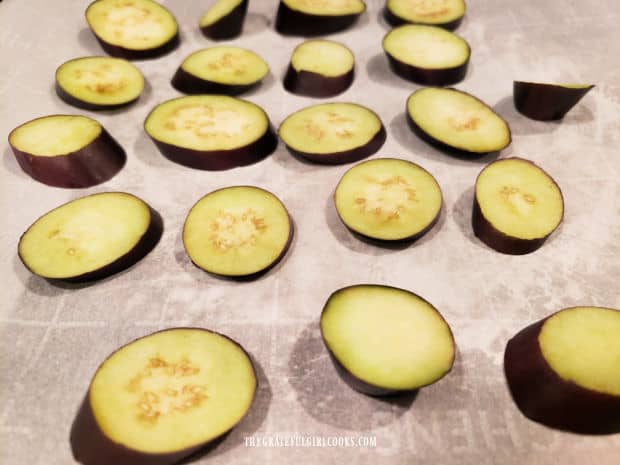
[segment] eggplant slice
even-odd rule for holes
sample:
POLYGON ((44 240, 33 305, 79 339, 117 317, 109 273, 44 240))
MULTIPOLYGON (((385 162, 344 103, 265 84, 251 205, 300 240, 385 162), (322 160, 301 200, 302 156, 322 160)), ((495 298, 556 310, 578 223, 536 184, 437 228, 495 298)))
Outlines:
POLYGON ((127 159, 124 150, 96 120, 84 116, 70 115, 52 115, 35 119, 25 123, 14 129, 9 135, 8 140, 16 159, 22 170, 35 180, 50 186, 69 188, 81 188, 90 187, 107 181, 120 171, 127 159))
POLYGON ((317 163, 328 164, 339 164, 353 162, 367 157, 377 152, 385 142, 386 132, 378 115, 366 107, 351 103, 327 103, 307 107, 294 113, 286 118, 281 125, 278 132, 281 138, 294 155, 303 157, 317 163))
POLYGON ((171 328, 151 334, 133 341, 114 352, 98 367, 71 428, 70 442, 75 459, 84 465, 171 465, 196 452, 214 444, 241 421, 252 406, 257 387, 257 376, 250 357, 241 345, 224 335, 201 328, 171 328))
POLYGON ((275 26, 276 30, 282 34, 287 35, 310 36, 324 35, 344 30, 353 25, 361 14, 366 11, 366 4, 361 0, 281 0, 278 9, 275 26))
POLYGON ((158 213, 142 200, 130 194, 118 192, 108 192, 86 196, 69 202, 47 213, 34 222, 20 238, 18 249, 20 260, 34 274, 47 279, 71 282, 83 282, 101 279, 123 270, 136 263, 150 252, 158 242, 163 231, 163 222, 158 213))
POLYGON ((562 119, 595 85, 538 83, 518 81, 514 81, 513 88, 513 92, 514 104, 518 111, 529 118, 542 121, 557 120, 562 119))
POLYGON ((188 94, 217 94, 236 95, 249 90, 258 85, 269 72, 269 66, 262 58, 253 52, 240 47, 226 46, 219 46, 200 50, 189 55, 183 62, 170 83, 178 90, 188 94))
POLYGON ((209 170, 223 170, 255 163, 273 152, 277 145, 277 138, 263 109, 251 102, 227 96, 215 95, 199 95, 179 98, 166 101, 153 109, 145 121, 145 130, 155 143, 163 155, 172 161, 193 168, 209 170))
POLYGON ((555 181, 539 167, 530 161, 519 158, 508 158, 493 162, 485 167, 479 175, 476 183, 472 222, 475 235, 489 246, 497 251, 508 254, 527 254, 540 248, 548 237, 555 231, 562 221, 564 209, 562 193, 555 181))
POLYGON ((215 40, 224 40, 236 38, 241 34, 248 7, 249 0, 217 0, 203 16, 199 22, 199 26, 203 34, 208 38, 215 40))
POLYGON ((416 91, 408 98, 407 105, 408 122, 412 130, 421 138, 429 143, 454 155, 468 157, 477 157, 490 153, 498 152, 508 146, 511 141, 510 129, 507 123, 485 103, 471 95, 455 89, 433 88, 424 88, 416 91))
POLYGON ((392 287, 366 284, 346 287, 335 292, 330 296, 322 311, 320 324, 323 340, 340 374, 352 388, 369 395, 386 395, 407 391, 413 391, 436 382, 451 370, 455 357, 455 343, 449 326, 437 309, 425 300, 409 291, 392 287))
POLYGON ((406 23, 423 24, 437 26, 450 30, 456 29, 461 23, 466 11, 466 5, 464 0, 387 0, 384 12, 386 20, 393 26, 399 26, 406 23))
POLYGON ((187 254, 196 266, 212 274, 228 277, 255 277, 271 268, 281 260, 287 252, 293 236, 293 225, 285 206, 276 196, 258 187, 244 186, 234 186, 211 192, 197 202, 189 212, 183 229, 183 241, 187 254))
POLYGON ((90 28, 95 35, 103 49, 109 54, 116 57, 128 59, 145 59, 158 57, 174 49, 179 44, 178 27, 176 20, 169 10, 153 0, 96 0, 86 9, 86 19, 90 28))

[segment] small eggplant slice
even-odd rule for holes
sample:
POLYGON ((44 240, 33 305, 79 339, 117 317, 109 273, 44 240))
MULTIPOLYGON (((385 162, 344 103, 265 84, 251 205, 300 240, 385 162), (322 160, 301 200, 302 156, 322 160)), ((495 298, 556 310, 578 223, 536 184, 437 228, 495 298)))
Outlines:
POLYGON ((290 64, 284 80, 284 87, 292 93, 316 97, 330 97, 345 91, 353 83, 355 62, 353 53, 346 47, 340 43, 326 40, 308 40, 296 47, 292 55, 290 64))
POLYGON ((408 122, 414 133, 427 142, 454 155, 473 158, 490 153, 498 152, 508 146, 511 141, 510 129, 507 123, 485 103, 471 95, 455 89, 433 88, 423 88, 414 92, 407 100, 407 108, 408 122))
POLYGON ((291 153, 321 164, 339 164, 353 162, 367 157, 377 152, 385 142, 386 132, 378 115, 366 107, 351 103, 327 103, 307 107, 294 113, 286 118, 281 125, 278 132, 291 153))
POLYGON ((455 357, 455 343, 449 326, 437 309, 424 299, 409 291, 387 286, 366 284, 346 287, 335 292, 330 296, 322 311, 320 322, 322 338, 341 376, 352 388, 366 394, 378 396, 416 390, 439 380, 451 370, 455 357))
POLYGON ((293 225, 285 206, 276 196, 258 187, 246 186, 234 186, 211 192, 198 201, 191 209, 185 222, 183 233, 183 241, 187 254, 196 266, 212 274, 228 277, 255 277, 276 265, 286 254, 293 236, 293 225))
POLYGON ((8 140, 17 161, 23 171, 36 180, 49 186, 69 188, 86 188, 105 182, 118 173, 125 164, 126 158, 124 150, 98 122, 85 116, 69 115, 52 115, 35 119, 20 125, 9 134, 8 140))
POLYGON ((533 82, 514 81, 513 88, 513 92, 514 104, 518 111, 529 118, 542 121, 557 120, 562 119, 595 85, 565 84, 533 83, 533 82))
POLYGON ((24 265, 34 274, 47 279, 70 282, 85 282, 101 279, 121 271, 136 263, 148 254, 155 246, 159 240, 163 231, 163 223, 160 215, 142 200, 130 194, 118 192, 108 192, 86 196, 69 202, 47 213, 34 222, 20 238, 18 249, 19 256, 24 265))
POLYGON ((277 145, 277 138, 263 109, 251 102, 227 96, 215 95, 200 95, 179 98, 166 101, 154 108, 145 121, 145 130, 155 143, 163 155, 174 162, 194 168, 208 170, 223 170, 255 163, 273 152, 277 145))
POLYGON ((466 11, 466 5, 464 0, 387 0, 384 12, 386 20, 393 26, 399 26, 406 23, 423 24, 437 26, 450 30, 456 29, 461 23, 466 11))
POLYGON ((421 237, 433 227, 439 217, 442 205, 442 195, 439 185, 433 176, 423 168, 409 161, 390 158, 382 158, 359 163, 347 171, 341 179, 335 191, 334 200, 339 217, 350 230, 366 238, 382 241, 412 241, 421 237))
POLYGON ((530 419, 554 428, 585 434, 608 434, 620 432, 620 320, 620 310, 597 307, 574 307, 562 310, 527 327, 514 336, 507 344, 504 356, 504 370, 513 399, 523 414, 530 419))
POLYGON ((144 88, 144 78, 141 72, 131 63, 122 59, 107 57, 94 56, 74 59, 64 63, 57 69, 55 74, 57 95, 67 103, 76 107, 91 110, 107 110, 120 108, 129 105, 138 99, 144 88))
POLYGON ((103 49, 109 54, 116 57, 128 59, 145 59, 158 57, 174 49, 179 44, 178 27, 176 20, 169 10, 153 0, 96 0, 88 6, 86 13, 86 19, 90 28, 95 35, 103 49))
POLYGON ((215 40, 224 40, 236 38, 241 34, 248 7, 248 0, 217 0, 200 19, 199 26, 203 34, 208 38, 215 40))
POLYGON ((213 445, 240 422, 252 406, 257 387, 256 372, 250 357, 241 345, 224 335, 201 328, 171 328, 148 335, 133 341, 112 353, 97 369, 71 428, 70 442, 74 458, 84 465, 171 465, 192 454, 213 445))
POLYGON ((247 91, 260 84, 261 80, 269 73, 269 66, 262 58, 253 52, 240 47, 226 46, 218 46, 200 50, 189 55, 183 62, 172 79, 172 85, 181 92, 189 94, 215 94, 236 95, 247 91))
POLYGON ((344 30, 353 25, 361 14, 365 13, 366 7, 365 1, 360 0, 281 0, 278 9, 275 26, 276 30, 282 34, 287 35, 310 36, 324 35, 344 30))
POLYGON ((435 86, 443 86, 457 83, 464 79, 467 71, 470 55, 470 48, 467 42, 459 36, 444 29, 431 26, 406 24, 393 29, 383 38, 383 48, 387 56, 392 70, 402 78, 421 84, 435 86))
POLYGON ((519 158, 508 158, 495 161, 485 167, 479 175, 476 182, 472 221, 475 235, 490 247, 502 253, 518 255, 530 253, 541 247, 546 240, 557 228, 562 221, 564 209, 562 193, 555 181, 545 172, 532 162, 519 158))

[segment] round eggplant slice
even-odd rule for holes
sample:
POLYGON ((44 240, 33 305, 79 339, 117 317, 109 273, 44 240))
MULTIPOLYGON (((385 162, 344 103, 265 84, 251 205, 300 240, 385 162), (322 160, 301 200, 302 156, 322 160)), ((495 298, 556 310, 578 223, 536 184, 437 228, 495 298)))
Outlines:
POLYGON ((383 158, 363 162, 351 168, 345 173, 337 187, 334 196, 335 206, 341 220, 351 231, 367 238, 382 241, 412 241, 421 237, 433 227, 439 217, 442 205, 442 195, 439 185, 433 176, 421 167, 408 161, 397 159, 383 158))
POLYGON ((84 465, 170 465, 208 446, 213 445, 240 422, 252 405, 257 387, 256 373, 249 355, 239 344, 226 336, 202 328, 171 328, 132 341, 111 354, 98 368, 71 428, 70 442, 75 459, 84 465))
POLYGON ((125 164, 126 158, 124 150, 98 122, 85 116, 69 115, 53 115, 35 119, 20 125, 9 134, 8 140, 17 161, 23 171, 36 180, 49 186, 69 188, 86 188, 105 182, 118 173, 125 164))
POLYGON ((116 58, 92 56, 74 59, 64 63, 57 69, 55 74, 57 95, 67 103, 76 107, 91 110, 106 110, 120 108, 135 102, 139 97, 144 88, 144 77, 138 69, 126 60, 116 58))
POLYGON ((477 157, 490 153, 498 152, 508 146, 512 140, 509 125, 485 103, 469 94, 455 89, 433 88, 424 88, 416 91, 408 98, 407 105, 408 122, 414 133, 427 142, 454 155, 468 157, 477 157))
POLYGON ((293 225, 285 206, 276 196, 260 188, 248 186, 234 186, 211 192, 197 202, 190 211, 185 222, 183 233, 183 241, 187 254, 196 266, 212 274, 229 277, 255 277, 276 265, 286 254, 293 236, 293 225))
POLYGON ((457 83, 464 79, 466 74, 470 56, 470 48, 467 42, 459 36, 444 29, 431 26, 407 24, 393 29, 383 38, 383 48, 387 56, 392 70, 401 77, 410 81, 425 85, 442 86, 457 83))
POLYGON ((116 57, 128 59, 145 59, 158 57, 176 48, 179 42, 178 27, 176 20, 169 10, 153 0, 96 0, 86 9, 86 19, 89 26, 104 50, 109 54, 116 57))
POLYGON ((620 310, 597 307, 574 307, 562 310, 523 329, 508 342, 504 356, 504 367, 507 380, 513 399, 524 415, 533 420, 554 428, 586 434, 607 434, 620 432, 620 323, 620 310))
POLYGON ((251 51, 242 48, 230 46, 219 46, 200 50, 188 56, 183 62, 170 83, 178 90, 188 94, 218 94, 235 95, 246 91, 258 85, 269 72, 269 66, 261 57, 251 51))
POLYGON ((142 200, 130 194, 117 192, 107 192, 83 197, 65 204, 47 213, 34 222, 20 238, 18 249, 19 257, 26 267, 34 274, 47 279, 71 282, 83 282, 101 279, 126 269, 147 255, 155 246, 159 240, 163 231, 163 223, 160 215, 142 200))
POLYGON ((455 357, 455 344, 450 327, 439 312, 429 303, 415 294, 405 290, 381 285, 356 285, 338 290, 330 296, 322 311, 320 324, 323 340, 339 372, 352 388, 369 395, 386 395, 404 391, 412 391, 436 382, 451 370, 455 357))
POLYGON ((367 157, 377 152, 385 142, 386 132, 379 117, 371 110, 363 106, 350 103, 327 103, 307 107, 285 118, 278 131, 281 138, 294 155, 300 156, 317 163, 328 164, 339 164, 353 162, 367 157))
POLYGON ((386 7, 384 11, 386 19, 392 26, 399 26, 407 23, 433 25, 445 28, 451 30, 456 29, 461 23, 466 11, 466 5, 464 0, 387 0, 386 7))
POLYGON ((215 40, 220 40, 233 39, 241 34, 248 7, 248 0, 217 0, 202 17, 199 23, 199 26, 203 34, 208 38, 215 40))
POLYGON ((366 4, 361 0, 281 0, 278 9, 275 26, 276 30, 282 34, 287 35, 310 36, 324 35, 344 30, 353 25, 357 19, 366 9, 366 4))
POLYGON ((513 88, 513 92, 514 104, 518 111, 529 118, 542 121, 557 120, 562 119, 595 85, 565 84, 533 83, 533 82, 514 81, 513 88))
POLYGON ((557 228, 562 221, 564 208, 562 193, 553 179, 539 167, 530 161, 518 158, 509 158, 496 161, 486 166, 479 175, 476 182, 472 222, 475 235, 492 248, 502 253, 519 255, 533 252, 542 246, 545 241, 557 228))
POLYGON ((270 124, 267 114, 258 106, 250 102, 232 97, 217 95, 201 95, 178 98, 166 101, 153 109, 145 121, 145 129, 164 156, 177 163, 194 168, 208 170, 223 170, 255 163, 273 152, 277 145, 277 138, 270 124))
POLYGON ((353 53, 345 46, 336 42, 325 40, 308 40, 296 47, 292 55, 290 64, 284 80, 284 87, 292 93, 316 97, 330 97, 345 91, 352 84, 354 77, 354 68, 355 62, 353 53))

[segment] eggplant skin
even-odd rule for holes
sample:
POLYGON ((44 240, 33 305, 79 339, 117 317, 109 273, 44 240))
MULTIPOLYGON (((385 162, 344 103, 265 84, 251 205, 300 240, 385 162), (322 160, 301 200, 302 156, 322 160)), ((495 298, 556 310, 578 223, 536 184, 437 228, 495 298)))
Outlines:
POLYGON ((139 98, 139 96, 131 100, 122 103, 110 105, 101 105, 87 102, 76 97, 66 92, 56 81, 55 87, 55 91, 58 97, 66 103, 72 106, 82 109, 92 111, 115 110, 124 108, 136 102, 139 98))
POLYGON ((313 15, 294 10, 290 8, 281 1, 279 5, 276 17, 275 26, 276 30, 281 34, 285 35, 304 36, 308 37, 328 34, 344 30, 353 25, 362 13, 336 16, 324 15, 313 15))
POLYGON ((177 48, 180 43, 180 38, 178 32, 167 42, 158 47, 154 48, 141 50, 131 49, 111 44, 103 40, 93 32, 103 50, 111 56, 128 60, 141 60, 157 58, 170 52, 177 48))
POLYGON ((396 59, 386 51, 390 67, 394 73, 404 79, 420 84, 431 86, 444 86, 454 84, 463 80, 466 75, 470 58, 470 50, 467 59, 463 64, 455 67, 439 69, 432 69, 416 67, 396 59))
MULTIPOLYGON (((385 19, 391 26, 396 27, 406 24, 411 24, 411 22, 404 19, 394 14, 389 8, 385 7, 383 13, 385 19)), ((454 20, 446 23, 436 24, 432 24, 432 26, 436 26, 452 31, 458 28, 462 22, 464 15, 454 20)))
POLYGON ((573 88, 550 84, 514 81, 513 86, 513 93, 514 105, 519 112, 531 119, 544 121, 557 120, 562 119, 573 106, 594 87, 593 85, 581 88, 573 88))
POLYGON ((217 21, 208 26, 205 26, 200 28, 204 36, 213 40, 224 40, 236 38, 241 34, 249 3, 248 0, 244 0, 227 15, 221 18, 217 21))
POLYGON ((354 68, 342 75, 338 76, 326 76, 306 70, 298 71, 290 64, 283 81, 284 88, 291 93, 308 96, 322 98, 334 96, 343 92, 348 89, 354 80, 355 73, 354 68))
POLYGON ((237 85, 225 84, 202 79, 186 71, 179 67, 171 81, 171 85, 177 90, 183 93, 192 95, 205 94, 214 94, 234 96, 241 94, 259 86, 262 80, 246 85, 237 85))

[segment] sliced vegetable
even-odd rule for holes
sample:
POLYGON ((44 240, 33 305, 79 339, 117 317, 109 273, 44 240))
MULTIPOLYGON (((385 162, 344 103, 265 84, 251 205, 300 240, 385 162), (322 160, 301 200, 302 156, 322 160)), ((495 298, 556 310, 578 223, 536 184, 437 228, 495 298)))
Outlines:
POLYGON ((464 0, 387 0, 386 7, 384 11, 387 21, 394 26, 398 26, 406 23, 423 24, 439 26, 451 30, 456 29, 461 23, 466 11, 466 6, 464 0))
POLYGON ((353 25, 357 19, 367 9, 363 0, 281 0, 278 9, 275 26, 277 31, 286 35, 316 36, 341 31, 353 25))
POLYGON ((206 37, 215 40, 220 40, 233 39, 241 34, 248 7, 248 0, 216 0, 215 2, 202 17, 199 23, 200 29, 206 37))
POLYGON ((513 88, 513 94, 515 106, 519 112, 532 119, 545 121, 550 120, 558 120, 564 117, 595 85, 538 83, 518 81, 514 81, 513 88))

